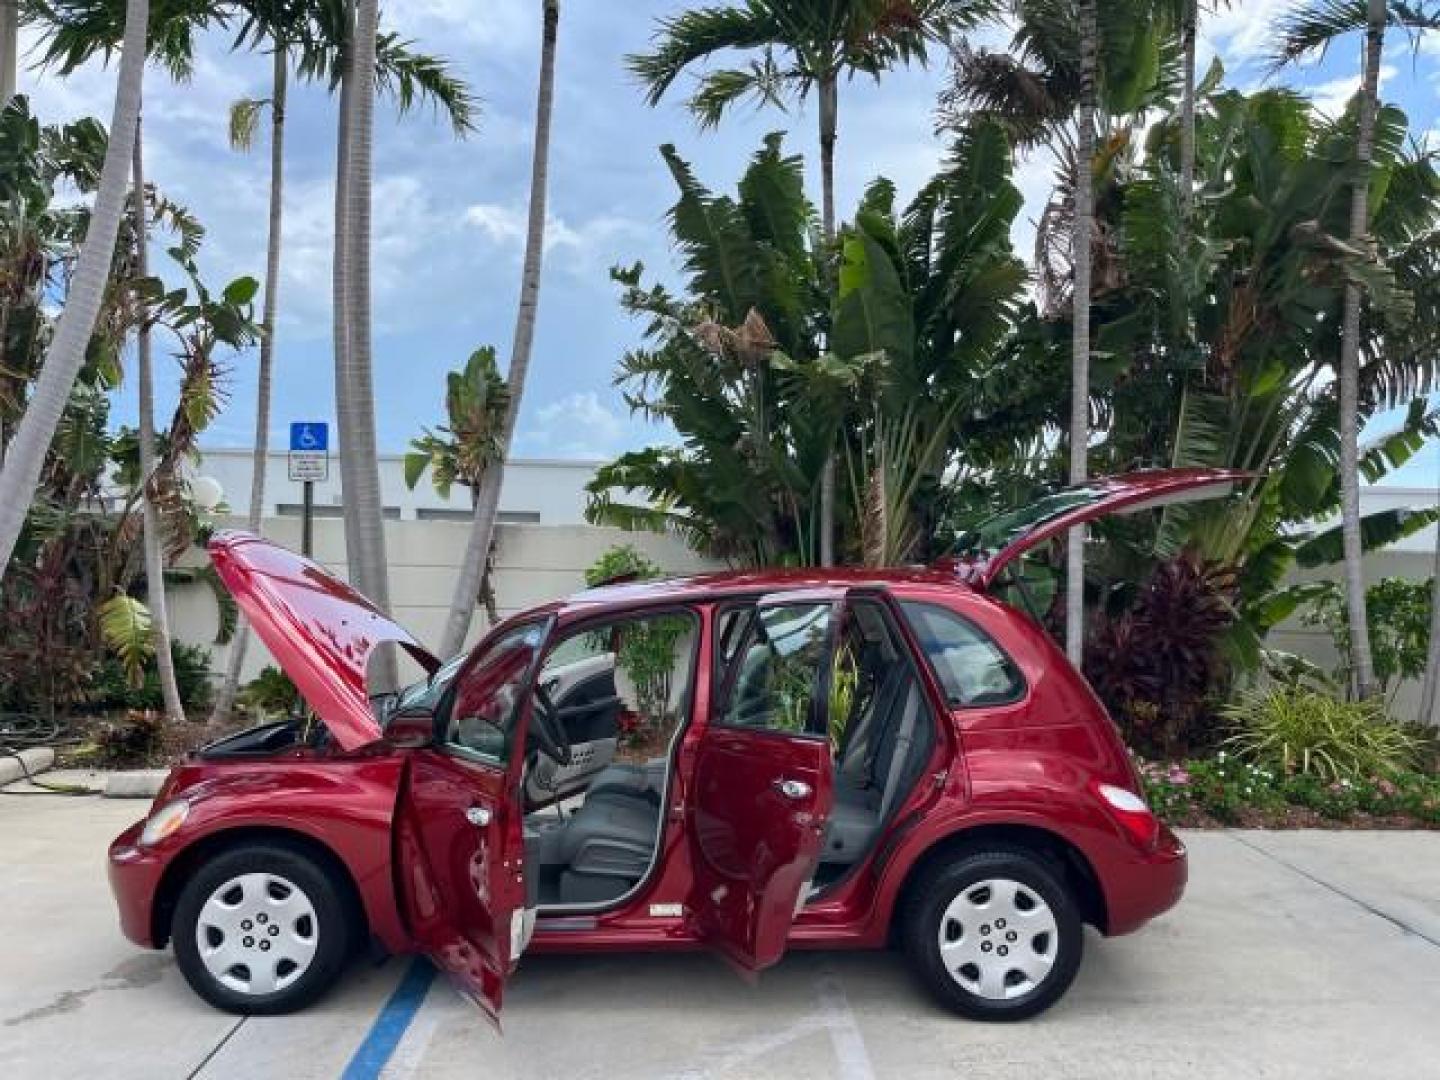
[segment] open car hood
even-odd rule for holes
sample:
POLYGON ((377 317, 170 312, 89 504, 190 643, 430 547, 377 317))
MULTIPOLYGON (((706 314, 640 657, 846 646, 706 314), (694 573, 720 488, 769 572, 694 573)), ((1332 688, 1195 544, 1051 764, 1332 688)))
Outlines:
POLYGON ((1051 492, 1020 508, 996 515, 963 535, 954 553, 939 562, 954 568, 963 579, 981 589, 988 589, 1005 567, 1031 549, 1064 531, 1112 513, 1131 513, 1167 505, 1228 496, 1236 484, 1253 476, 1238 470, 1185 468, 1144 471, 1104 478, 1051 492))
POLYGON ((372 706, 367 687, 367 661, 375 648, 385 642, 395 642, 431 672, 440 665, 412 636, 352 588, 311 561, 270 542, 243 532, 218 533, 207 545, 213 565, 255 631, 343 750, 350 751, 379 740, 382 727, 372 706))

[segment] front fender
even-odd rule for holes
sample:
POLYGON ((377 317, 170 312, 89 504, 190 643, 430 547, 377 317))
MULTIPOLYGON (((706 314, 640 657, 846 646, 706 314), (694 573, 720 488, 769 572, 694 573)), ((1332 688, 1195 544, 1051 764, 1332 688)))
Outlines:
POLYGON ((167 877, 228 834, 291 834, 315 842, 333 855, 351 875, 371 932, 391 952, 408 951, 413 945, 399 908, 395 884, 392 836, 396 802, 405 764, 402 755, 391 753, 353 758, 323 758, 182 766, 168 792, 168 798, 185 797, 192 809, 183 827, 148 853, 167 862, 167 877))

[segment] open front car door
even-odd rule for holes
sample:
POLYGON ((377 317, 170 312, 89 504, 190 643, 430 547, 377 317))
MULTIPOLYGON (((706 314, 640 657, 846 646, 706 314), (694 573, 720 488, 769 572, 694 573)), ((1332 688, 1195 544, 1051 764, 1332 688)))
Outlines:
POLYGON ((520 790, 535 671, 551 622, 537 619, 499 631, 461 667, 436 709, 434 745, 411 752, 407 781, 399 799, 396 834, 403 896, 417 939, 434 960, 494 1019, 498 1019, 505 984, 533 930, 535 913, 534 881, 527 883, 524 864, 523 813, 520 790))
POLYGON ((777 962, 783 954, 793 918, 802 904, 820 856, 824 827, 834 799, 828 701, 844 592, 826 590, 764 598, 747 615, 737 648, 714 675, 709 721, 696 758, 691 836, 695 884, 688 907, 699 935, 746 971, 758 971, 777 962))

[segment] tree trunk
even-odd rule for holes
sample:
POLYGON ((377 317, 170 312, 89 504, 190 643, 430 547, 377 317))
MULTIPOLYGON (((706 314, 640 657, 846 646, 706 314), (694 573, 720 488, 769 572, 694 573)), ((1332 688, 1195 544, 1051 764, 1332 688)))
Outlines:
MULTIPOLYGON (((1368 699, 1375 691, 1363 572, 1363 550, 1360 526, 1358 448, 1359 343, 1361 295, 1359 284, 1351 280, 1345 287, 1339 376, 1340 470, 1344 577, 1350 635, 1353 684, 1357 698, 1368 699)), ((1387 12, 1385 0, 1368 0, 1362 93, 1360 103, 1355 165, 1350 212, 1350 240, 1369 249, 1368 224, 1368 189, 1371 173, 1373 135, 1378 104, 1379 70, 1387 12)))
POLYGON ((149 0, 127 0, 125 27, 114 108, 100 182, 76 269, 36 384, 0 472, 0 579, 10 560, 33 498, 53 436, 83 362, 107 285, 121 216, 124 212, 144 68, 149 0))
POLYGON ((1195 79, 1198 0, 1184 0, 1181 30, 1183 61, 1180 144, 1180 173, 1181 227, 1186 227, 1193 203, 1195 156, 1195 79))
MULTIPOLYGON (((818 110, 822 181, 822 228, 827 244, 835 239, 834 178, 834 150, 837 137, 838 113, 838 87, 836 75, 832 73, 820 80, 818 87, 819 106, 818 110)), ((820 566, 831 566, 835 564, 836 470, 835 450, 832 444, 822 469, 820 499, 819 554, 820 566)))
POLYGON ((354 530, 355 519, 348 506, 356 485, 350 449, 352 429, 347 388, 349 384, 351 367, 348 303, 348 248, 346 230, 350 169, 350 123, 353 80, 353 57, 355 10, 354 0, 347 0, 345 7, 345 40, 342 47, 342 69, 337 115, 334 246, 332 264, 332 329, 334 354, 337 439, 347 580, 356 581, 359 543, 354 530))
POLYGON ((349 169, 345 229, 345 252, 349 346, 349 369, 344 391, 350 428, 350 445, 341 449, 350 459, 354 489, 345 493, 345 513, 352 516, 358 556, 351 568, 356 588, 383 611, 389 611, 388 574, 375 426, 372 348, 371 280, 371 214, 375 56, 378 0, 357 0, 353 50, 353 82, 350 109, 349 169))
POLYGON ((17 92, 18 59, 18 13, 16 0, 0 0, 0 108, 4 107, 17 92))
POLYGON ((1440 525, 1437 525, 1432 590, 1432 604, 1427 661, 1422 686, 1418 723, 1440 727, 1440 525))
MULTIPOLYGON (((276 42, 272 81, 270 183, 265 284, 262 305, 262 333, 260 345, 252 478, 247 528, 256 535, 260 534, 265 501, 265 482, 268 457, 271 403, 282 236, 284 133, 288 72, 288 51, 283 42, 276 42)), ((217 696, 212 719, 223 724, 232 709, 250 637, 249 623, 242 618, 228 656, 225 677, 217 696)))
MULTIPOLYGON (((164 564, 159 518, 151 496, 156 466, 156 436, 154 422, 154 393, 152 336, 146 313, 141 310, 137 334, 138 444, 143 529, 142 540, 147 592, 158 677, 167 716, 172 723, 184 723, 185 716, 179 693, 171 651, 167 604, 164 581, 164 564)), ((149 277, 148 254, 148 213, 146 205, 142 122, 137 115, 133 141, 133 200, 132 209, 137 279, 149 277)))
MULTIPOLYGON (((1079 10, 1080 54, 1080 94, 1074 192, 1075 206, 1072 240, 1073 285, 1071 418, 1069 436, 1069 480, 1073 485, 1086 481, 1088 471, 1089 409, 1088 396, 1090 345, 1091 240, 1093 217, 1093 167, 1095 136, 1097 46, 1097 0, 1082 0, 1079 10)), ((1065 635, 1067 656, 1077 668, 1082 664, 1084 635, 1084 526, 1070 530, 1067 540, 1066 613, 1065 635)))
POLYGON ((507 380, 510 396, 500 435, 502 453, 481 477, 475 513, 442 643, 441 656, 457 655, 465 644, 492 543, 505 464, 511 448, 531 356, 541 278, 548 181, 548 163, 560 0, 542 0, 542 55, 537 99, 528 224, 519 304, 507 380))

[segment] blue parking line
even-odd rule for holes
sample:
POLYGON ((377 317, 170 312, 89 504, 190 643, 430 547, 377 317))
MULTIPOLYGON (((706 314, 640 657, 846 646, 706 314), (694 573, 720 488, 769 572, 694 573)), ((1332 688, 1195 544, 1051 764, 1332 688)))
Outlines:
POLYGON ((364 1040, 351 1058, 342 1075, 344 1080, 376 1080, 394 1053, 418 1011, 434 979, 435 967, 421 956, 413 960, 404 976, 374 1021, 364 1040))

